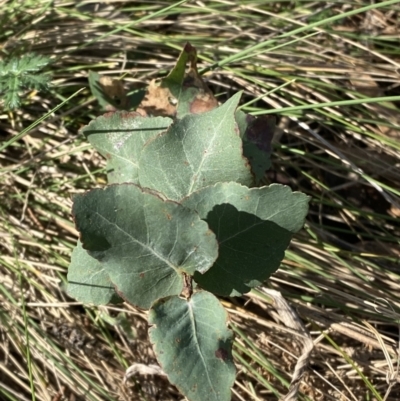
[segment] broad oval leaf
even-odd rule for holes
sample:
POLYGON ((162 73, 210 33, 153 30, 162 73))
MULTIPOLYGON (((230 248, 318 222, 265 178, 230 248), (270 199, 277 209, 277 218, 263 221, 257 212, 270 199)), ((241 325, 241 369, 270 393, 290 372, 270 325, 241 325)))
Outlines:
POLYGON ((235 379, 235 369, 232 358, 231 352, 233 337, 231 331, 227 329, 227 314, 217 298, 208 292, 201 291, 194 294, 189 300, 173 297, 157 301, 152 307, 149 313, 149 323, 155 325, 149 329, 150 338, 161 366, 171 382, 191 401, 229 401, 231 397, 231 388, 235 379))
POLYGON ((104 305, 110 303, 114 303, 123 301, 117 295, 108 274, 104 269, 100 262, 89 255, 87 251, 83 249, 80 240, 72 252, 71 261, 68 269, 68 273, 67 277, 68 281, 67 291, 68 295, 83 303, 91 303, 97 305, 104 305))
POLYGON ((188 115, 174 123, 166 133, 154 138, 145 145, 139 163, 139 182, 142 187, 150 188, 162 193, 169 199, 178 201, 195 191, 218 182, 238 182, 244 185, 251 185, 253 179, 248 164, 242 153, 242 145, 234 115, 240 97, 240 93, 234 96, 223 105, 209 112, 197 115, 188 115))
POLYGON ((81 131, 89 141, 107 160, 108 183, 120 183, 127 182, 138 183, 138 163, 143 146, 147 141, 163 132, 169 127, 172 122, 170 118, 159 117, 153 118, 142 117, 137 112, 111 112, 95 119, 81 131))
POLYGON ((182 204, 197 211, 215 233, 219 243, 219 256, 213 267, 203 274, 195 274, 194 279, 204 289, 223 296, 237 296, 247 292, 253 287, 258 285, 277 270, 284 256, 284 252, 290 242, 292 235, 302 227, 308 210, 309 197, 299 192, 294 192, 288 187, 276 184, 266 187, 250 189, 235 183, 221 183, 196 192, 182 202, 182 204))
POLYGON ((157 299, 171 295, 178 295, 182 289, 182 272, 192 275, 196 271, 205 272, 215 262, 218 251, 218 245, 214 234, 209 229, 207 224, 201 220, 197 213, 176 203, 164 201, 154 194, 145 192, 134 184, 121 184, 110 186, 104 189, 95 189, 74 198, 73 213, 83 246, 91 256, 99 260, 107 272, 119 295, 134 305, 147 309, 157 299))

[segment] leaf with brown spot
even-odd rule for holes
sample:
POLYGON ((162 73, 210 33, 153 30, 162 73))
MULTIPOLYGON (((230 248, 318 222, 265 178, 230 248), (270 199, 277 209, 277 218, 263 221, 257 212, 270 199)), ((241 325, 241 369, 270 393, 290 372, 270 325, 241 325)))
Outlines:
POLYGON ((172 116, 180 118, 187 114, 200 114, 212 110, 218 106, 218 102, 199 74, 197 68, 197 58, 196 49, 188 43, 187 43, 181 53, 175 66, 168 76, 164 78, 158 83, 152 81, 147 90, 145 98, 138 108, 149 115, 162 116, 172 116), (190 63, 189 71, 185 74, 186 64, 190 63))

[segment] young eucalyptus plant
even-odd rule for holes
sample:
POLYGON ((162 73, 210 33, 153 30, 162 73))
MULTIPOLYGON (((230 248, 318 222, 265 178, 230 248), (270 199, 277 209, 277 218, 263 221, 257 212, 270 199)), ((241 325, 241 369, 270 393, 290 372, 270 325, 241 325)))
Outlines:
POLYGON ((68 274, 68 291, 71 296, 85 303, 100 304, 125 301, 139 308, 149 309, 149 336, 160 364, 171 382, 191 401, 229 401, 235 377, 235 368, 231 353, 233 337, 227 326, 228 315, 216 296, 241 296, 260 284, 277 270, 293 234, 302 228, 308 208, 308 197, 282 185, 258 186, 270 163, 271 143, 275 121, 274 117, 253 117, 237 110, 241 93, 236 94, 220 106, 196 71, 196 50, 187 43, 173 71, 159 83, 151 83, 145 97, 135 111, 117 111, 104 114, 82 129, 82 133, 106 159, 109 185, 75 196, 72 213, 81 238, 73 252, 68 274), (190 71, 185 74, 185 65, 190 61, 190 71))

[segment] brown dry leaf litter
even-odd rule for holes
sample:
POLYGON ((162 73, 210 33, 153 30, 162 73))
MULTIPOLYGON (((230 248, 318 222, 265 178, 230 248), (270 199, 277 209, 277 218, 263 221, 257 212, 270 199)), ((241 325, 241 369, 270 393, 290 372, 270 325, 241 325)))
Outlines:
MULTIPOLYGON (((106 96, 112 99, 120 108, 125 109, 129 107, 129 100, 127 96, 127 93, 121 80, 111 78, 107 76, 101 76, 99 80, 99 84, 103 90, 106 96)), ((105 110, 114 110, 114 107, 108 105, 105 110)))

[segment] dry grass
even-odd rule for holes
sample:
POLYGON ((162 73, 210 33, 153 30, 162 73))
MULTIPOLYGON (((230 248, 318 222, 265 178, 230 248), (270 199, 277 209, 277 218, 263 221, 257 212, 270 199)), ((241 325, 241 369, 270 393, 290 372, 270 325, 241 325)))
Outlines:
MULTIPOLYGON (((136 376, 123 383, 126 368, 133 363, 156 364, 147 336, 146 313, 127 305, 97 308, 80 305, 67 297, 63 289, 71 251, 77 238, 70 214, 73 193, 105 184, 104 161, 78 136, 78 130, 101 112, 88 89, 87 76, 89 69, 124 79, 131 88, 140 87, 169 70, 186 39, 196 46, 210 85, 221 101, 243 88, 244 103, 260 97, 245 110, 256 114, 281 108, 272 169, 266 174, 266 182, 282 182, 313 197, 305 230, 295 237, 280 270, 265 284, 281 293, 304 322, 314 344, 306 374, 301 380, 299 400, 400 400, 400 387, 398 383, 400 283, 400 196, 399 41, 400 2, 385 2, 361 13, 355 11, 368 3, 307 2, 207 1, 191 1, 162 12, 171 2, 132 2, 82 3, 41 1, 32 2, 1 2, 3 31, 0 37, 3 56, 16 48, 52 56, 53 87, 49 93, 26 92, 22 108, 0 114, 0 139, 5 147, 0 154, 0 306, 0 398, 14 400, 179 400, 183 397, 161 376, 136 376), (15 142, 7 142, 82 87, 87 88, 15 142), (369 102, 371 98, 392 96, 381 103, 369 102), (353 15, 330 21, 325 20, 346 12, 353 15), (130 335, 121 322, 128 322, 133 331, 130 335), (318 107, 323 102, 342 102, 318 107)), ((233 392, 233 400, 275 400, 286 395, 304 341, 293 328, 286 327, 270 299, 260 289, 243 298, 225 300, 236 333, 235 356, 239 372, 233 392)))

